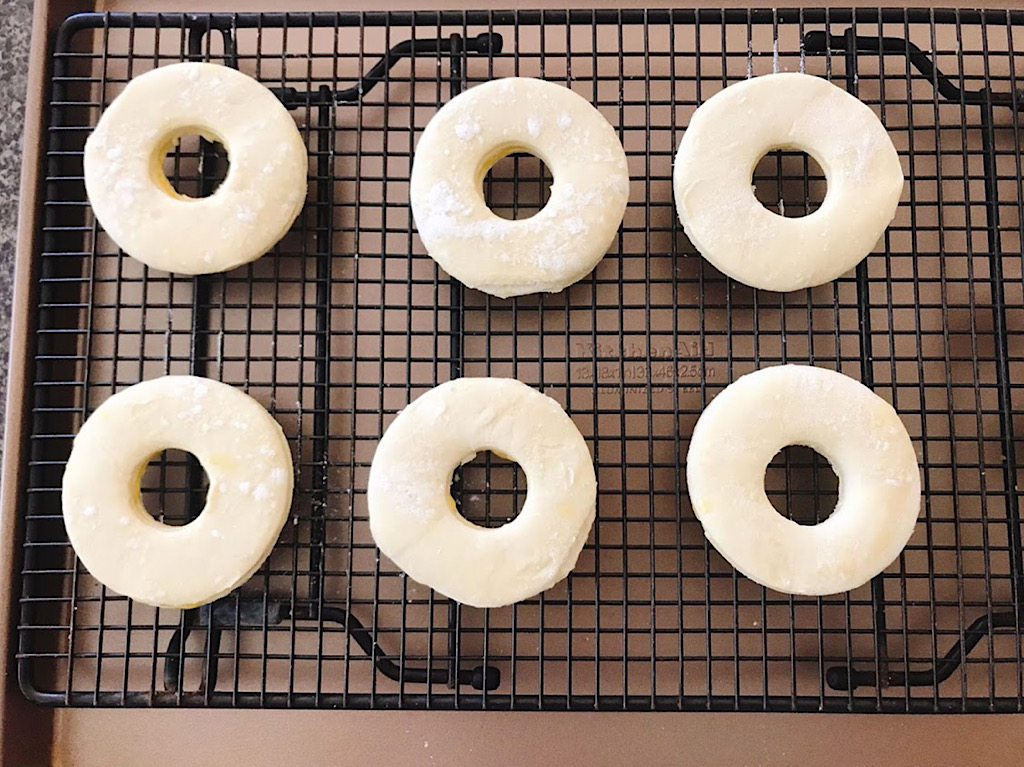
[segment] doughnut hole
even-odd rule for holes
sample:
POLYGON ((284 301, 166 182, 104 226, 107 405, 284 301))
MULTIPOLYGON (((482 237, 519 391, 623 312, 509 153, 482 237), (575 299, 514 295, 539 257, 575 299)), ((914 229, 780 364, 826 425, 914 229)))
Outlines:
POLYGON ((755 196, 769 212, 786 217, 802 217, 812 213, 822 206, 827 193, 827 179, 819 163, 807 153, 792 149, 774 149, 761 158, 755 166, 751 180, 755 196))
POLYGON ((456 469, 451 486, 452 497, 461 516, 474 525, 487 528, 498 528, 510 522, 518 516, 526 499, 527 485, 525 473, 518 464, 488 451, 480 451, 474 459, 456 469))
POLYGON ((168 449, 152 458, 141 477, 140 492, 143 505, 148 513, 159 522, 171 526, 183 526, 194 520, 204 508, 209 487, 209 478, 197 458, 191 453, 176 449, 168 449))
POLYGON ((809 447, 792 445, 780 450, 766 468, 765 487, 768 499, 780 514, 802 525, 815 525, 827 519, 833 512, 838 501, 839 480, 827 459, 809 447))
POLYGON ((552 180, 551 173, 540 158, 526 152, 516 152, 499 158, 490 168, 483 179, 483 193, 486 204, 497 216, 509 220, 518 220, 530 218, 538 213, 548 202, 552 180))
POLYGON ((186 133, 174 139, 162 161, 162 173, 170 187, 179 195, 195 199, 207 197, 213 194, 226 177, 230 165, 227 150, 219 141, 206 139, 194 133, 186 133))

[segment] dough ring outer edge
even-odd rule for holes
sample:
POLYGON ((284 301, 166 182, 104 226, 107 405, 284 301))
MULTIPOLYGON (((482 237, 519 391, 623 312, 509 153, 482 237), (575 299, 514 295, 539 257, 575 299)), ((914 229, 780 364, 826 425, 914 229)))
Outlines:
POLYGON ((486 82, 464 91, 442 107, 429 122, 417 144, 410 179, 410 203, 420 238, 431 257, 449 274, 468 286, 502 298, 540 292, 558 292, 592 271, 611 246, 622 221, 630 191, 626 154, 615 130, 590 102, 566 87, 538 79, 514 77, 486 82), (512 152, 528 152, 542 159, 552 174, 549 201, 535 216, 517 220, 502 219, 488 208, 483 196, 483 179, 495 162, 512 152))
POLYGON ((896 212, 905 182, 894 144, 873 110, 851 94, 822 78, 799 73, 779 73, 753 78, 727 87, 703 103, 694 113, 680 143, 672 176, 677 213, 688 238, 704 257, 725 274, 751 287, 782 292, 823 285, 849 271, 874 249, 896 212), (757 162, 774 148, 805 151, 819 163, 827 179, 827 194, 820 208, 804 217, 786 218, 765 208, 755 196, 751 179, 757 162))
POLYGON ((97 220, 114 242, 132 257, 153 268, 181 274, 203 274, 226 271, 259 258, 284 237, 301 210, 306 197, 308 162, 305 143, 291 115, 273 93, 253 78, 232 68, 201 62, 187 62, 160 67, 133 78, 104 111, 86 142, 83 161, 86 191, 97 220), (162 170, 163 159, 179 137, 193 133, 221 143, 228 152, 229 170, 221 185, 208 197, 191 198, 174 191, 162 170))
POLYGON ((213 380, 190 376, 165 376, 136 384, 110 397, 91 414, 75 438, 62 483, 63 516, 68 536, 80 560, 95 578, 115 591, 149 605, 185 609, 216 600, 248 580, 270 553, 289 514, 293 485, 291 453, 282 429, 262 405, 239 389, 213 380), (142 503, 139 487, 144 470, 153 456, 173 447, 194 454, 210 478, 205 507, 193 521, 183 526, 164 525, 152 517, 142 503))
POLYGON ((556 401, 516 380, 496 378, 464 378, 451 381, 426 392, 400 412, 381 439, 371 465, 367 493, 371 532, 380 550, 414 580, 464 604, 477 607, 499 607, 530 598, 562 580, 574 566, 592 527, 596 509, 596 477, 590 452, 578 428, 556 401), (518 516, 499 528, 476 526, 458 514, 449 490, 454 470, 484 449, 520 463, 528 482, 526 500, 518 516))
POLYGON ((913 534, 921 506, 921 480, 915 450, 904 424, 890 404, 857 381, 834 371, 810 366, 784 365, 757 370, 736 380, 713 399, 696 423, 687 457, 686 476, 692 507, 710 542, 737 570, 756 582, 780 592, 807 595, 828 595, 858 588, 893 563, 913 534), (833 513, 819 525, 801 525, 780 515, 765 495, 766 467, 779 450, 788 445, 806 445, 827 457, 839 478, 839 500, 833 513))

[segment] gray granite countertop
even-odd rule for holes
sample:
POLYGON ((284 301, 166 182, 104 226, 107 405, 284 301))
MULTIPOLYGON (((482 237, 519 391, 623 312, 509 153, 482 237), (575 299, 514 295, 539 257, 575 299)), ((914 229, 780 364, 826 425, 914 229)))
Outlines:
MULTIPOLYGON (((17 214, 21 159, 21 144, 31 23, 32 0, 0 0, 0 205, 0 396, 6 388, 13 264, 17 229, 17 214)), ((0 452, 3 447, 2 425, 0 425, 0 452)))

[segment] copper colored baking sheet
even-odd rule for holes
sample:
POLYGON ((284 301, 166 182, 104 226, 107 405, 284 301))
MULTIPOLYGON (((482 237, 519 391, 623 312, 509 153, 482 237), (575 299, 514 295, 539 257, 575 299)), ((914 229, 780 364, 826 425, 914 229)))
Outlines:
MULTIPOLYGON (((797 301, 753 293, 741 286, 731 287, 695 257, 676 267, 671 258, 693 250, 674 228, 667 168, 677 135, 672 131, 647 130, 645 124, 657 123, 644 114, 616 113, 615 98, 596 85, 594 95, 614 124, 631 126, 623 133, 635 177, 651 177, 651 185, 638 185, 616 261, 605 261, 594 277, 565 296, 523 302, 515 312, 466 292, 465 374, 512 375, 543 387, 567 405, 596 449, 600 472, 605 455, 601 522, 568 592, 565 585, 542 604, 526 605, 507 615, 489 616, 486 648, 479 645, 485 634, 475 617, 464 613, 465 657, 487 659, 514 675, 518 691, 533 695, 544 689, 562 696, 571 682, 574 695, 660 695, 664 688, 669 695, 770 694, 823 695, 821 669, 826 662, 853 656, 870 660, 873 656, 869 590, 818 608, 809 600, 807 615, 797 603, 770 594, 766 597, 748 581, 733 579, 730 568, 704 549, 698 527, 687 512, 680 519, 676 510, 686 507, 685 492, 668 466, 680 451, 685 452, 685 438, 702 403, 741 371, 780 360, 822 362, 861 377, 855 280, 849 279, 797 301), (520 627, 556 626, 571 600, 596 605, 590 611, 577 606, 567 645, 552 637, 544 652, 537 647, 512 646, 511 619, 520 627), (675 569, 672 586, 707 588, 703 609, 708 622, 686 614, 687 598, 665 610, 658 594, 659 582, 675 569), (637 610, 618 608, 618 618, 602 616, 596 594, 588 588, 636 601, 637 610), (599 311, 584 317, 565 312, 566 303, 580 310, 626 304, 626 308, 606 325, 599 311), (667 450, 663 462, 666 470, 635 479, 628 467, 648 465, 659 450, 667 450), (813 639, 805 652, 792 650, 792 637, 768 631, 776 624, 813 639), (724 620, 744 629, 725 633, 720 649, 714 633, 716 605, 724 620), (682 624, 696 627, 699 647, 689 648, 686 634, 670 630, 682 624), (557 657, 572 651, 576 668, 585 668, 578 678, 566 676, 567 665, 557 657), (624 622, 634 630, 622 632, 622 642, 598 628, 624 622), (828 629, 835 624, 865 631, 848 631, 833 645, 828 629), (576 647, 588 634, 599 638, 600 651, 576 647), (655 311, 659 306, 673 309, 663 329, 655 311), (635 422, 631 414, 645 417, 665 412, 665 421, 635 422), (679 552, 699 553, 690 573, 679 552), (632 228, 651 231, 650 239, 631 239, 632 228), (636 665, 622 661, 624 653, 649 659, 636 665), (664 282, 655 279, 663 268, 678 275, 664 282), (752 663, 746 664, 747 637, 753 638, 752 663), (780 664, 758 662, 758 656, 779 656, 780 664), (536 333, 546 330, 543 350, 536 346, 536 333), (731 343, 724 345, 713 336, 728 332, 731 343), (683 336, 681 328, 701 329, 705 332, 683 336), (550 332, 557 322, 567 323, 560 334, 550 332), (655 493, 629 492, 650 485, 655 493), (630 538, 643 518, 638 540, 630 538), (716 666, 715 655, 724 655, 725 664, 716 666), (692 377, 695 383, 685 386, 680 377, 692 377), (587 663, 587 652, 601 661, 587 663), (737 598, 741 601, 739 613, 732 604, 737 598), (665 550, 672 561, 659 560, 665 550), (646 250, 653 258, 637 258, 646 250), (680 661, 656 660, 678 656, 680 661)), ((921 659, 934 654, 941 638, 956 637, 967 613, 1011 608, 1009 553, 1006 541, 993 539, 993 530, 1005 530, 1007 488, 999 485, 999 456, 986 450, 1000 450, 999 404, 993 400, 995 353, 990 341, 991 293, 979 292, 990 276, 984 264, 967 253, 983 250, 984 231, 972 225, 981 212, 972 201, 980 196, 981 168, 945 165, 981 149, 976 131, 960 130, 961 115, 951 114, 953 130, 935 122, 928 83, 913 97, 921 100, 923 111, 895 108, 901 96, 886 92, 886 120, 900 149, 918 159, 917 174, 936 179, 915 186, 917 198, 903 208, 886 244, 890 258, 871 261, 869 295, 872 323, 891 323, 891 334, 873 353, 875 388, 911 414, 907 424, 920 443, 936 444, 930 457, 939 468, 932 475, 934 525, 924 526, 895 571, 905 576, 887 582, 885 598, 893 603, 889 625, 902 634, 889 644, 890 660, 921 659), (934 555, 945 550, 960 558, 978 552, 979 569, 950 561, 945 570, 961 574, 947 583, 934 575, 944 568, 934 555), (961 489, 955 509, 944 489, 960 475, 961 489), (921 253, 937 254, 940 219, 943 225, 945 261, 921 253), (939 166, 923 168, 924 156, 941 151, 939 166), (934 405, 925 399, 934 387, 948 400, 934 405), (938 524, 943 514, 956 515, 957 524, 938 524), (935 369, 922 365, 926 357, 939 363, 935 369), (924 297, 920 286, 939 292, 924 297), (936 454, 944 444, 949 453, 936 454), (966 254, 950 260, 949 253, 966 254)), ((450 337, 444 316, 408 314, 404 306, 450 305, 451 298, 429 259, 390 260, 384 255, 408 249, 407 212, 392 232, 382 205, 379 219, 366 229, 387 228, 387 232, 361 232, 344 205, 335 205, 336 252, 359 254, 366 286, 358 280, 352 260, 338 257, 333 265, 342 291, 333 297, 332 324, 332 381, 351 381, 352 400, 337 401, 339 432, 350 431, 352 438, 331 440, 332 463, 355 468, 332 476, 331 487, 361 486, 374 439, 391 414, 418 392, 451 374, 447 366, 435 362, 450 355, 450 337), (359 344, 414 363, 392 366, 376 364, 380 378, 373 381, 374 366, 359 367, 359 344), (388 385, 366 409, 384 408, 385 420, 368 417, 366 432, 360 431, 360 393, 380 389, 380 381, 388 385), (405 347, 388 348, 402 323, 410 327, 405 347), (428 286, 423 296, 417 294, 417 285, 428 286), (357 364, 344 362, 354 354, 357 364), (356 336, 350 331, 359 322, 356 336)), ((312 443, 311 391, 302 385, 308 362, 296 361, 314 342, 303 338, 314 319, 303 308, 304 284, 316 274, 308 260, 312 227, 310 221, 284 243, 275 265, 266 258, 253 267, 258 278, 263 267, 271 270, 251 293, 244 279, 219 282, 221 312, 199 352, 215 365, 210 374, 233 383, 247 383, 251 392, 271 406, 295 441, 297 454, 308 462, 312 443), (276 315, 246 308, 253 301, 277 304, 276 315), (295 339, 296 350, 279 347, 281 339, 295 339), (266 319, 267 334, 249 332, 266 319)), ((187 371, 188 348, 174 346, 188 336, 187 296, 178 307, 177 291, 188 289, 190 280, 149 280, 144 301, 136 263, 115 258, 108 242, 96 241, 97 251, 109 255, 94 259, 93 328, 119 326, 116 355, 113 336, 96 333, 80 351, 87 359, 67 376, 89 376, 87 407, 93 407, 115 388, 156 373, 187 371), (140 333, 144 313, 125 308, 151 304, 156 311, 146 318, 147 336, 140 333), (120 293, 110 293, 115 282, 103 283, 103 276, 120 276, 120 293)), ((356 525, 342 516, 328 518, 328 536, 339 535, 339 551, 370 557, 365 566, 353 567, 347 583, 338 585, 334 596, 357 606, 374 605, 374 589, 395 582, 403 603, 389 604, 377 597, 376 621, 385 638, 388 626, 446 620, 447 607, 410 583, 406 584, 387 561, 376 565, 358 499, 348 512, 356 525)), ((80 572, 75 626, 80 633, 67 635, 78 656, 76 675, 103 691, 152 686, 153 663, 124 661, 126 631, 96 631, 102 604, 104 628, 126 622, 125 604, 112 596, 96 602, 97 588, 80 572), (102 635, 104 652, 112 655, 99 666, 88 659, 102 635)), ((320 675, 316 663, 301 663, 307 638, 285 637, 274 636, 271 657, 283 654, 285 662, 264 668, 268 650, 252 649, 256 664, 221 668, 229 689, 322 690, 334 682, 345 686, 337 691, 372 688, 384 695, 399 688, 374 676, 367 662, 352 652, 347 675, 320 675)), ((935 692, 943 696, 1020 697, 1020 647, 1013 635, 995 636, 976 663, 935 692)), ((339 197, 362 200, 359 222, 374 214, 374 200, 385 198, 385 190, 374 185, 377 177, 388 180, 387 198, 401 193, 401 177, 407 173, 408 143, 393 166, 381 146, 380 168, 365 172, 357 192, 354 179, 339 182, 339 197)), ((1020 186, 1007 183, 1003 252, 1019 254, 1003 260, 1007 305, 1021 306, 1020 240, 1020 186)), ((308 538, 308 519, 302 511, 290 536, 286 536, 255 591, 291 592, 293 582, 301 595, 303 580, 295 577, 294 551, 308 538)), ((956 61, 954 40, 937 40, 934 47, 950 52, 949 69, 977 78, 985 75, 1010 78, 1008 47, 1024 52, 1024 40, 1004 34, 1004 42, 985 41, 993 55, 956 61)), ((429 62, 418 62, 430 87, 429 105, 396 115, 395 103, 416 101, 399 75, 388 92, 388 120, 421 126, 443 93, 429 62)), ((381 109, 362 109, 360 115, 339 111, 334 151, 342 158, 356 154, 352 142, 357 122, 366 136, 386 136, 381 109)), ((763 39, 755 38, 753 74, 801 65, 794 41, 780 38, 780 58, 773 57, 771 29, 763 39)), ((828 488, 820 469, 797 474, 797 489, 789 476, 791 501, 810 500, 803 512, 808 517, 828 506, 828 488)), ((558 66, 552 42, 521 31, 516 42, 520 50, 546 50, 544 59, 521 59, 519 74, 559 77, 549 69, 558 66)), ((541 193, 542 185, 521 183, 538 172, 525 161, 499 170, 519 174, 518 196, 510 183, 494 187, 491 199, 496 206, 541 193)), ((1005 111, 994 132, 1004 168, 999 175, 1011 176, 1020 150, 1016 123, 1005 111)), ((448 633, 406 636, 404 652, 417 663, 431 655, 444 658, 448 633)), ((180 618, 173 614, 159 619, 147 608, 134 607, 131 620, 141 628, 139 636, 155 636, 161 645, 180 618)), ((807 170, 798 158, 784 158, 781 175, 794 177, 782 184, 782 197, 799 199, 807 170)), ((659 98, 644 95, 643 74, 653 72, 650 58, 634 72, 625 64, 623 83, 625 100, 659 98)), ((698 94, 677 81, 673 97, 679 105, 675 123, 684 127, 698 94)), ((291 43, 307 51, 327 51, 336 43, 328 36, 312 35, 291 43)), ((468 71, 470 80, 513 73, 511 61, 500 60, 485 71, 468 71)), ((388 42, 377 29, 359 41, 368 52, 382 53, 388 42)), ((878 100, 879 92, 868 62, 862 70, 865 101, 878 100)), ((361 60, 345 59, 337 80, 347 81, 365 69, 361 60)), ((857 693, 897 700, 905 694, 901 687, 872 690, 857 693)), ((726 64, 729 78, 744 77, 747 60, 742 57, 726 64)), ((1010 366, 1020 363, 1013 330, 1021 325, 1010 316, 1010 366)), ((507 513, 507 508, 476 508, 468 498, 467 516, 507 513)), ((782 492, 788 478, 781 472, 771 474, 769 488, 782 492)), ((334 74, 314 68, 335 63, 321 58, 314 65, 313 77, 330 79, 334 74)), ((47 671, 59 686, 68 666, 56 664, 47 671)), ((191 666, 184 683, 194 689, 199 681, 198 666, 191 666)), ((622 43, 652 50, 650 37, 639 37, 622 43)), ((10 483, 14 469, 8 468, 6 519, 10 525, 10 483)), ((105 63, 109 78, 123 63, 113 59, 105 63)), ((842 78, 842 62, 833 58, 831 75, 842 78)), ((512 485, 512 475, 507 472, 491 478, 512 485)), ((760 171, 774 179, 780 168, 767 166, 760 171)), ((309 507, 309 495, 297 499, 298 508, 309 507)), ((812 180, 811 199, 823 191, 812 180)), ((68 613, 57 613, 61 625, 68 625, 68 613)), ((336 651, 340 659, 349 652, 341 643, 336 651)), ((482 481, 483 468, 466 482, 482 481)), ((668 67, 671 56, 653 62, 668 67)), ((511 504, 512 494, 494 494, 511 504)), ((423 254, 417 241, 413 241, 414 253, 423 254)), ((144 34, 133 43, 146 46, 144 34)), ((108 102, 115 89, 102 95, 108 102)), ((820 59, 807 71, 817 71, 820 59)), ((14 385, 12 398, 21 395, 14 385)), ((86 119, 95 120, 96 109, 86 119)))

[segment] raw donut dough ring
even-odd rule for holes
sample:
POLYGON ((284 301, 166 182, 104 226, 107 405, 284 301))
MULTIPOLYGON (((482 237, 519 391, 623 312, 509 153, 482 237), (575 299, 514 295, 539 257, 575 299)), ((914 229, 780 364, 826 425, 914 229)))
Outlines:
POLYGON ((112 239, 128 254, 151 267, 181 274, 201 274, 225 271, 254 260, 270 250, 286 233, 304 205, 308 161, 305 145, 293 119, 278 99, 263 85, 236 70, 214 64, 191 62, 157 68, 134 78, 104 112, 85 145, 84 166, 86 188, 95 216, 112 239), (226 178, 211 196, 196 199, 176 193, 162 170, 163 159, 179 137, 194 133, 225 146, 231 163, 226 178))
POLYGON ((920 478, 916 455, 906 429, 893 407, 855 380, 837 372, 809 366, 785 365, 763 369, 740 378, 718 395, 702 413, 693 432, 687 458, 687 480, 691 503, 709 541, 735 568, 754 581, 780 592, 807 595, 826 595, 850 590, 866 583, 896 559, 913 533, 921 505, 920 478), (813 527, 801 525, 780 515, 766 497, 764 482, 767 465, 781 448, 793 444, 809 446, 829 459, 839 479, 839 500, 832 515, 813 527))
POLYGON ((503 298, 545 291, 556 293, 591 272, 608 250, 623 218, 630 188, 626 155, 614 129, 590 102, 563 86, 532 78, 506 78, 477 85, 452 99, 429 121, 417 145, 410 180, 410 203, 423 246, 445 271, 466 285, 503 298), (553 180, 547 205, 531 218, 506 221, 489 210, 483 196, 483 181, 489 169, 502 157, 521 151, 537 156, 549 167, 553 180))
POLYGON ((751 79, 731 86, 713 96, 696 110, 681 142, 675 162, 674 187, 677 211, 687 236, 704 257, 725 274, 752 287, 784 292, 824 284, 847 272, 872 251, 895 214, 904 184, 899 158, 887 132, 873 111, 858 99, 821 78, 798 73, 779 73, 751 79), (751 182, 755 165, 769 151, 780 148, 802 150, 819 162, 827 179, 828 191, 821 208, 802 218, 785 218, 768 210, 755 198, 751 182))
POLYGON ((185 609, 215 600, 248 580, 270 553, 289 514, 293 483, 290 449, 280 426, 259 403, 236 388, 208 379, 189 376, 166 376, 134 385, 110 397, 90 416, 76 436, 63 478, 62 504, 66 530, 76 553, 93 576, 111 589, 148 605, 185 609), (195 520, 181 527, 164 525, 153 518, 141 503, 140 480, 151 458, 171 447, 195 454, 210 479, 205 507, 195 520))
POLYGON ((573 567, 592 527, 596 508, 596 479, 591 457, 581 433, 558 403, 517 380, 496 378, 465 378, 447 382, 425 393, 401 411, 381 439, 371 465, 367 494, 371 532, 380 550, 412 578, 461 603, 478 607, 499 607, 532 597, 564 578, 573 567), (501 528, 480 528, 459 515, 450 493, 453 471, 484 449, 520 463, 528 479, 527 497, 519 516, 501 528))

